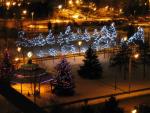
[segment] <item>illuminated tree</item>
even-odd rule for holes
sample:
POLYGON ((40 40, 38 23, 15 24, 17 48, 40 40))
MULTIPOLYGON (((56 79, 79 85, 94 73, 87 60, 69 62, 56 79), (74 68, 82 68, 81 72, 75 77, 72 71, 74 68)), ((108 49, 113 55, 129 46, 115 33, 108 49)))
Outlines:
POLYGON ((58 63, 56 67, 57 75, 54 86, 54 91, 53 89, 54 93, 56 93, 58 95, 73 95, 74 93, 74 87, 75 87, 73 78, 71 74, 71 67, 70 65, 64 57, 59 64, 58 63))

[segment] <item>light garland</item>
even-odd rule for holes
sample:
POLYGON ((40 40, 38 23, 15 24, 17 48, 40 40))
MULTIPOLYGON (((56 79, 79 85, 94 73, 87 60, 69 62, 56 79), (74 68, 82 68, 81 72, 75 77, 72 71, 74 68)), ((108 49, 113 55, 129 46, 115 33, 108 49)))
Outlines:
POLYGON ((122 38, 121 40, 121 43, 119 44, 123 45, 125 44, 128 45, 134 43, 135 45, 138 41, 142 41, 140 42, 144 43, 144 32, 143 28, 139 27, 138 28, 137 32, 133 34, 134 35, 129 38, 130 39, 126 39, 122 38))
POLYGON ((57 50, 53 48, 50 48, 48 51, 49 55, 52 56, 57 56, 58 54, 57 50))
MULTIPOLYGON (((47 36, 43 36, 42 34, 38 34, 40 35, 30 40, 26 38, 25 37, 25 32, 23 31, 18 32, 18 35, 19 39, 20 40, 16 41, 17 46, 24 47, 29 47, 27 48, 36 47, 41 47, 49 45, 54 46, 55 44, 59 46, 61 50, 60 51, 63 55, 70 54, 68 53, 74 54, 78 52, 78 45, 73 45, 79 41, 83 41, 83 43, 88 42, 90 41, 92 45, 92 48, 99 50, 101 49, 114 47, 116 44, 116 40, 117 34, 116 29, 114 25, 114 23, 113 23, 109 26, 103 26, 99 32, 97 29, 94 29, 93 33, 90 34, 87 30, 87 29, 82 33, 80 29, 77 29, 77 32, 75 33, 71 31, 71 27, 69 25, 66 29, 64 33, 62 31, 58 36, 54 36, 51 30, 49 30, 49 32, 47 36)), ((126 43, 128 44, 133 43, 140 40, 140 41, 144 42, 144 30, 140 27, 138 27, 138 31, 131 37, 125 42, 122 38, 121 43, 121 44, 126 43)), ((48 54, 51 56, 57 56, 59 52, 58 51, 57 49, 53 47, 48 50, 48 54)), ((37 56, 42 57, 43 57, 45 53, 44 53, 40 50, 38 54, 37 52, 37 56)), ((80 52, 85 52, 87 49, 88 48, 82 47, 80 52)))

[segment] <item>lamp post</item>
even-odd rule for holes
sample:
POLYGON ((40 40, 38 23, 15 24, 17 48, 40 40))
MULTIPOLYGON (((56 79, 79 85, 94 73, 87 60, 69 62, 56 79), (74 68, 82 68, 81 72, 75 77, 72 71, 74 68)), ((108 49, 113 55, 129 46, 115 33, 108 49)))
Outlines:
POLYGON ((79 53, 80 56, 81 49, 82 41, 78 41, 79 53))
MULTIPOLYGON (((19 58, 19 54, 21 51, 21 47, 17 47, 18 56, 18 60, 16 59, 17 61, 21 58, 19 58)), ((21 85, 20 87, 21 89, 21 93, 22 95, 22 80, 20 85, 21 85)), ((18 67, 18 66, 17 65, 17 67, 18 67)), ((21 79, 22 79, 22 78, 21 77, 21 79)))
POLYGON ((21 47, 17 47, 18 57, 19 58, 20 57, 21 47))
POLYGON ((31 12, 31 13, 32 25, 33 25, 34 13, 35 12, 31 12))
POLYGON ((129 94, 131 90, 131 81, 132 67, 132 58, 137 59, 138 59, 139 55, 138 53, 133 54, 132 49, 131 50, 131 56, 129 56, 129 84, 128 89, 129 87, 129 94))
POLYGON ((30 50, 27 54, 27 56, 30 60, 31 58, 33 55, 33 54, 30 50))
MULTIPOLYGON (((36 84, 35 79, 36 81, 35 75, 34 73, 34 78, 33 82, 34 88, 33 95, 34 99, 34 103, 36 103, 36 96, 35 91, 36 93, 36 84)), ((31 64, 32 64, 32 59, 31 59, 33 55, 33 54, 30 50, 27 54, 28 58, 29 58, 28 63, 31 64)), ((32 87, 32 81, 31 83, 31 89, 32 87)))

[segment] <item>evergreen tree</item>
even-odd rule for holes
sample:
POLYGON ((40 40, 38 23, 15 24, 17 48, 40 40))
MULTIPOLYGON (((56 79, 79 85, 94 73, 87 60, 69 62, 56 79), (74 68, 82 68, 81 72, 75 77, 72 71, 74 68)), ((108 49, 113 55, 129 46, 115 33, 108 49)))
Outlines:
POLYGON ((14 73, 14 68, 10 61, 10 56, 8 52, 8 50, 5 50, 4 54, 4 58, 1 64, 0 73, 1 77, 0 78, 4 80, 4 82, 9 83, 12 77, 13 71, 14 73))
POLYGON ((96 53, 97 52, 90 47, 92 46, 89 46, 88 50, 86 52, 85 59, 83 60, 84 64, 83 66, 80 66, 80 70, 78 70, 79 75, 84 78, 93 79, 101 78, 102 76, 102 68, 101 64, 98 59, 96 53))
POLYGON ((54 93, 56 93, 58 95, 73 95, 74 93, 74 87, 75 87, 72 75, 71 74, 71 67, 70 65, 64 57, 58 65, 57 63, 56 69, 58 74, 56 78, 56 80, 54 86, 54 93))

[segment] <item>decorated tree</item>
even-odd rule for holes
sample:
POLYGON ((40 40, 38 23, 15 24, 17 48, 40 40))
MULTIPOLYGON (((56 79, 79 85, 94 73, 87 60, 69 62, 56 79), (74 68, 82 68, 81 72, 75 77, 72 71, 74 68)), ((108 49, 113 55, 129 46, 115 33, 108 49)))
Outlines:
POLYGON ((82 40, 85 40, 87 43, 91 38, 91 37, 86 28, 82 36, 82 40))
POLYGON ((73 95, 74 93, 74 87, 75 87, 72 75, 71 74, 71 67, 70 65, 64 57, 59 64, 58 63, 56 67, 57 73, 59 75, 57 75, 54 85, 54 91, 53 89, 54 93, 56 93, 58 95, 73 95))
POLYGON ((49 44, 55 44, 55 38, 51 30, 49 30, 49 32, 46 38, 46 43, 49 44))
POLYGON ((88 50, 86 52, 85 59, 82 61, 84 61, 84 65, 80 67, 80 70, 78 72, 81 77, 90 79, 94 79, 101 78, 102 76, 102 68, 101 64, 98 59, 96 53, 96 51, 91 48, 93 47, 89 46, 88 50))
POLYGON ((114 23, 113 22, 109 28, 109 31, 110 41, 111 39, 110 44, 112 47, 116 45, 116 39, 117 35, 115 25, 114 27, 114 23))
POLYGON ((1 64, 0 72, 1 74, 0 78, 4 80, 4 82, 8 82, 7 83, 11 80, 12 75, 14 71, 14 68, 10 61, 10 56, 8 50, 5 50, 4 53, 4 58, 1 64))

